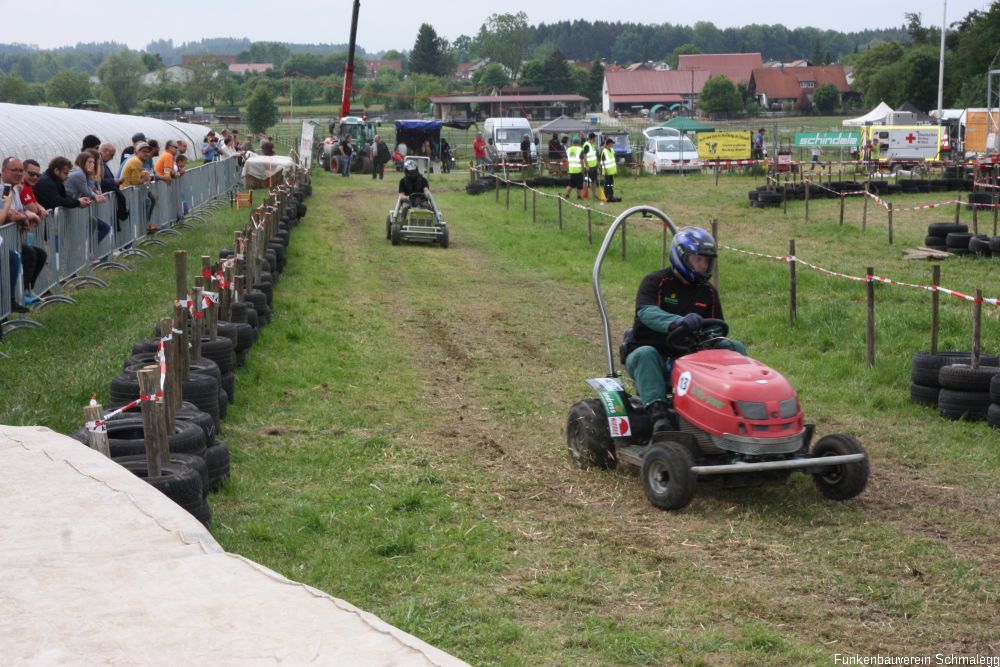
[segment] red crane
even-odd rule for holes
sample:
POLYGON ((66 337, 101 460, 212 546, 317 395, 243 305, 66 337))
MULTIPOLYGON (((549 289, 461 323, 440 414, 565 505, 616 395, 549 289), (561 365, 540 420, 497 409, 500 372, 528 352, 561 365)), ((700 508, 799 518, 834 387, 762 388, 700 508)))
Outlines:
POLYGON ((348 58, 345 68, 345 73, 343 85, 343 93, 340 114, 341 118, 349 115, 350 111, 353 82, 355 49, 357 28, 360 5, 360 0, 354 0, 349 45, 348 58))

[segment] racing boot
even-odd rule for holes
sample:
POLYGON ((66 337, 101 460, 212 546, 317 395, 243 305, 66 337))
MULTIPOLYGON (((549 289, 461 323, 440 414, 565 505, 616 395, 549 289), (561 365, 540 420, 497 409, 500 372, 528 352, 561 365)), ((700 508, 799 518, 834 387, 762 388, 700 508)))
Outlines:
POLYGON ((667 401, 662 399, 653 401, 647 406, 647 410, 653 424, 652 429, 654 440, 658 433, 676 430, 669 408, 667 401))

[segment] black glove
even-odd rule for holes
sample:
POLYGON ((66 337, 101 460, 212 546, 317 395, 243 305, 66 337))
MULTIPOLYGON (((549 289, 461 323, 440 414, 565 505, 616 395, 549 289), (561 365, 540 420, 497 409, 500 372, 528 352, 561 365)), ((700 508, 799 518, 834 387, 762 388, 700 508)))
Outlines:
POLYGON ((696 313, 688 313, 673 322, 669 327, 672 329, 683 327, 692 332, 695 332, 701 330, 703 323, 703 317, 696 313))

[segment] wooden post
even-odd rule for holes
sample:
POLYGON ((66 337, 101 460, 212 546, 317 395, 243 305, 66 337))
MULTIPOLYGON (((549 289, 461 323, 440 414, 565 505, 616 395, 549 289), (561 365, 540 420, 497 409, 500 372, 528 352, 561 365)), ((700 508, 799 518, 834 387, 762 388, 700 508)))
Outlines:
POLYGON ((961 194, 957 195, 955 212, 954 221, 955 224, 959 224, 960 220, 960 215, 962 200, 961 194))
POLYGON ((971 365, 974 369, 979 368, 980 363, 981 341, 981 329, 983 292, 977 288, 975 297, 973 313, 973 330, 972 353, 971 365))
POLYGON ((937 288, 940 284, 940 278, 941 268, 939 264, 932 267, 932 284, 933 288, 932 295, 932 310, 931 333, 930 354, 937 354, 939 322, 939 311, 940 293, 937 288))
POLYGON ((797 319, 797 283, 796 276, 795 245, 795 239, 789 240, 789 288, 790 292, 789 297, 789 315, 791 324, 795 324, 797 319))
POLYGON ((201 359, 201 340, 203 332, 204 318, 205 312, 202 307, 203 295, 203 290, 199 285, 192 290, 193 310, 194 314, 191 327, 190 354, 190 359, 201 359))
POLYGON ((103 413, 102 406, 95 401, 84 408, 85 420, 86 424, 93 424, 95 426, 87 430, 88 440, 88 446, 109 458, 111 457, 108 435, 105 426, 96 426, 96 424, 103 421, 103 413))
POLYGON ((844 223, 845 201, 845 195, 841 193, 840 198, 840 214, 839 223, 842 227, 844 223))
POLYGON ((537 222, 537 191, 532 190, 532 222, 535 223, 537 222))
POLYGON ((875 344, 874 338, 875 334, 874 285, 873 279, 874 273, 873 267, 867 267, 867 283, 866 287, 867 295, 867 314, 866 337, 866 356, 867 364, 870 368, 874 366, 875 344))
POLYGON ((716 160, 715 165, 715 185, 717 188, 719 184, 720 166, 718 160, 716 160))
MULTIPOLYGON (((183 399, 181 395, 182 391, 182 382, 178 380, 179 373, 177 348, 176 344, 178 340, 176 336, 172 336, 171 340, 164 344, 164 351, 166 367, 166 375, 163 388, 165 404, 167 408, 166 421, 168 428, 172 431, 174 424, 174 416, 176 412, 176 406, 179 406, 183 399)), ((166 335, 171 333, 172 319, 163 317, 160 321, 161 331, 166 335)))
POLYGON ((523 211, 527 211, 527 196, 528 188, 526 182, 522 182, 523 196, 523 211))
POLYGON ((562 211, 563 198, 559 196, 558 201, 558 210, 559 228, 561 232, 563 228, 563 209, 562 211))
POLYGON ((893 212, 894 210, 892 201, 888 205, 888 241, 890 245, 893 244, 893 212))
MULTIPOLYGON (((156 409, 156 402, 162 403, 162 398, 159 402, 155 399, 143 400, 141 404, 148 476, 152 478, 161 475, 161 465, 165 456, 169 461, 168 431, 165 427, 164 421, 160 416, 160 411, 156 409)), ((138 372, 140 391, 141 396, 155 396, 159 388, 159 369, 154 366, 148 366, 138 372)))
POLYGON ((230 321, 226 318, 231 314, 231 303, 235 301, 233 288, 234 280, 234 272, 233 267, 227 266, 224 272, 226 288, 220 287, 220 309, 214 313, 208 325, 207 335, 211 340, 215 340, 216 332, 215 323, 218 317, 225 321, 230 321))
POLYGON ((808 222, 809 220, 809 207, 810 197, 811 183, 811 179, 804 183, 804 190, 805 212, 805 221, 808 222))
POLYGON ((588 241, 591 246, 593 244, 592 223, 592 208, 588 206, 587 211, 588 233, 588 241))
MULTIPOLYGON (((710 222, 711 232, 716 244, 717 251, 719 247, 718 224, 718 220, 716 218, 712 218, 710 222)), ((716 263, 712 278, 713 284, 718 291, 719 288, 719 266, 718 257, 716 257, 716 263)))
POLYGON ((863 209, 862 230, 864 231, 866 230, 868 209, 869 191, 869 186, 868 182, 865 182, 864 189, 864 205, 863 209))
POLYGON ((505 181, 505 206, 506 210, 510 210, 510 181, 509 179, 505 181))

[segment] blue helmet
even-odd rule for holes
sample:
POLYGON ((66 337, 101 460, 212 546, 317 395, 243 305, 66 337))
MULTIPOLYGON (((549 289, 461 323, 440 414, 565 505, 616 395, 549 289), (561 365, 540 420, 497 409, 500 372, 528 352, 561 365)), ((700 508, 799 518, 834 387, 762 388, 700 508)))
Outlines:
POLYGON ((691 283, 707 282, 712 275, 717 254, 717 248, 715 240, 711 234, 705 230, 697 227, 685 227, 678 231, 673 238, 670 251, 670 260, 673 270, 681 277, 691 283), (709 259, 708 268, 703 272, 694 271, 687 258, 691 255, 699 255, 709 259))

